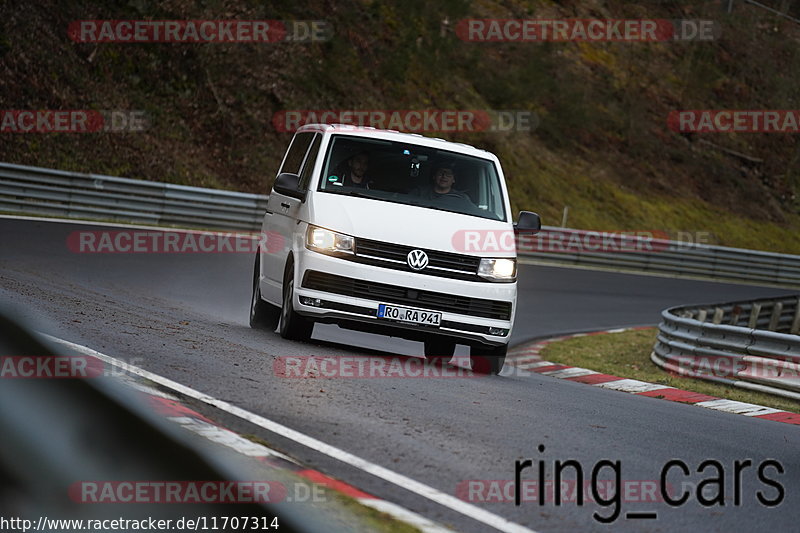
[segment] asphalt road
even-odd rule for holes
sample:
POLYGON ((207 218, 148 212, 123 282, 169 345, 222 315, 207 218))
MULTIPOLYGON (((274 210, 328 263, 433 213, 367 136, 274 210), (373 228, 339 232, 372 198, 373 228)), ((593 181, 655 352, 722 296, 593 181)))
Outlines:
MULTIPOLYGON (((683 460, 693 473, 686 480, 724 476, 724 505, 702 506, 694 491, 686 504, 673 508, 662 502, 623 501, 613 530, 634 531, 700 530, 743 531, 758 529, 793 530, 800 519, 800 430, 796 427, 606 390, 539 375, 469 379, 287 379, 275 376, 273 361, 281 355, 358 355, 366 358, 378 353, 419 354, 422 348, 414 343, 325 327, 318 330, 312 343, 290 343, 273 333, 250 330, 246 323, 253 257, 243 254, 75 254, 66 247, 67 234, 89 227, 74 224, 0 219, 0 301, 15 307, 22 318, 36 322, 40 330, 109 354, 271 419, 450 494, 467 480, 513 480, 516 460, 532 459, 535 467, 524 472, 523 479, 536 479, 541 460, 551 480, 554 461, 577 460, 590 481, 593 466, 604 459, 620 462, 621 478, 629 481, 658 480, 661 469, 672 458, 683 460), (785 473, 767 472, 785 490, 782 504, 770 508, 757 502, 757 491, 772 500, 778 492, 758 479, 755 466, 741 473, 741 502, 734 502, 734 461, 751 459, 756 466, 769 458, 779 461, 785 473), (723 472, 708 468, 698 475, 695 470, 708 458, 721 462, 723 472), (657 519, 625 519, 626 512, 656 511, 657 519)), ((657 323, 662 308, 681 303, 721 301, 784 294, 780 289, 572 269, 523 265, 520 271, 520 296, 514 341, 565 332, 657 323)), ((256 435, 315 468, 462 531, 486 531, 486 526, 318 453, 209 408, 198 407, 233 429, 256 435)), ((609 516, 614 506, 522 502, 477 503, 489 511, 538 531, 608 530, 591 516, 594 510, 609 516)), ((679 487, 683 478, 672 474, 667 480, 679 487)))

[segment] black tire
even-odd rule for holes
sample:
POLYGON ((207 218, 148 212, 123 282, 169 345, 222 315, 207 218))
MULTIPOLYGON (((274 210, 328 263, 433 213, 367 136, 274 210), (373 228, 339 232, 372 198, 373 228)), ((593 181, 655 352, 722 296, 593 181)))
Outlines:
POLYGON ((472 346, 470 350, 471 361, 473 372, 480 374, 497 375, 502 370, 506 356, 508 347, 507 345, 497 346, 498 347, 476 346, 472 346))
POLYGON ((258 280, 259 276, 259 259, 256 255, 253 279, 253 286, 250 305, 249 323, 251 328, 271 331, 275 331, 280 319, 281 313, 281 309, 263 300, 261 296, 258 280))
POLYGON ((446 338, 434 338, 424 341, 424 350, 426 358, 430 364, 435 365, 442 366, 451 360, 455 350, 456 343, 446 338))
POLYGON ((309 340, 313 332, 314 322, 307 319, 296 313, 293 308, 294 292, 294 275, 293 264, 290 264, 286 273, 283 285, 283 300, 280 318, 279 331, 281 336, 286 339, 300 341, 305 341, 309 340))

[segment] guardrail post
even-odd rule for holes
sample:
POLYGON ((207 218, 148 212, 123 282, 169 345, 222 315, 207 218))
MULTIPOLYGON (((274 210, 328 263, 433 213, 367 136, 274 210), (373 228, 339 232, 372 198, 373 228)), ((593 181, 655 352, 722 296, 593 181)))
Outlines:
POLYGON ((717 307, 715 310, 712 320, 714 325, 715 324, 721 324, 724 314, 724 309, 717 307))
POLYGON ((795 310, 794 317, 792 321, 789 333, 792 334, 796 334, 800 333, 800 299, 799 297, 795 305, 795 310))
POLYGON ((698 311, 697 319, 700 323, 705 322, 707 315, 707 310, 703 309, 702 309, 698 311))
POLYGON ((773 331, 777 331, 777 329, 781 313, 783 309, 783 302, 775 302, 772 312, 768 328, 768 330, 773 331))
POLYGON ((748 326, 751 329, 755 329, 757 326, 757 321, 762 307, 760 303, 752 303, 751 311, 748 326))
POLYGON ((742 310, 741 306, 737 305, 733 307, 729 324, 732 325, 737 325, 739 318, 741 314, 742 310))

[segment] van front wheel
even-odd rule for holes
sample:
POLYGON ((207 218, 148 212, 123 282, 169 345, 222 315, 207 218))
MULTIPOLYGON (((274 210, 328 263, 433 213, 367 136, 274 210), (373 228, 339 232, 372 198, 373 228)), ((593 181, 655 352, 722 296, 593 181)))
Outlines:
POLYGON ((470 355, 473 372, 483 374, 497 375, 502 370, 507 353, 508 345, 503 345, 494 347, 478 346, 472 346, 470 349, 470 355))
POLYGON ((256 329, 264 329, 270 331, 274 331, 279 322, 281 311, 278 307, 268 303, 261 296, 259 281, 259 260, 257 255, 255 263, 253 279, 253 286, 251 298, 249 321, 250 327, 256 329))
POLYGON ((283 285, 283 298, 279 329, 281 337, 291 340, 308 341, 313 333, 314 322, 306 319, 294 311, 293 307, 294 295, 294 280, 293 269, 289 269, 289 271, 283 285))

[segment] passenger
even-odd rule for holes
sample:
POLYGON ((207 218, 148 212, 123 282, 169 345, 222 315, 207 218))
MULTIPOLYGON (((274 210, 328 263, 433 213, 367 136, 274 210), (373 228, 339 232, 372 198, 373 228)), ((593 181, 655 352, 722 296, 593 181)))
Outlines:
POLYGON ((342 184, 350 187, 371 189, 370 188, 373 183, 366 174, 369 166, 369 154, 366 152, 360 152, 350 157, 347 161, 347 165, 345 169, 342 173, 342 184))

